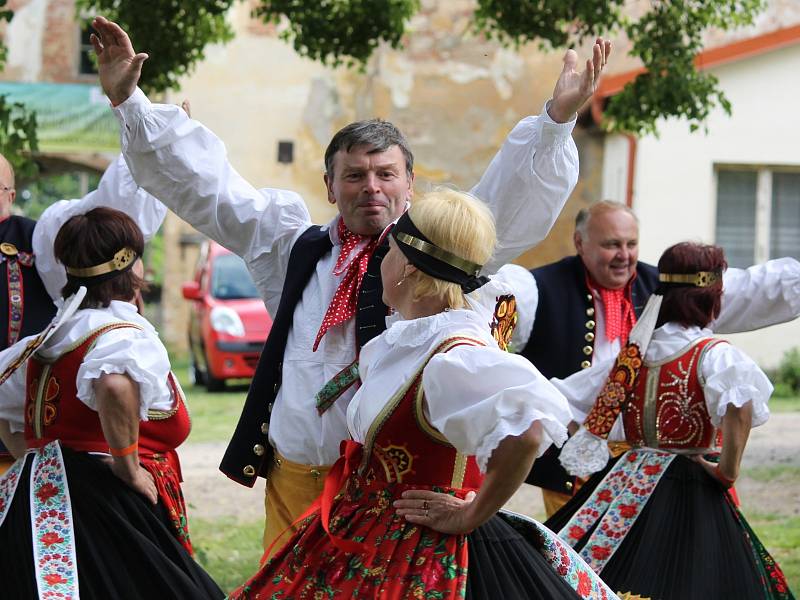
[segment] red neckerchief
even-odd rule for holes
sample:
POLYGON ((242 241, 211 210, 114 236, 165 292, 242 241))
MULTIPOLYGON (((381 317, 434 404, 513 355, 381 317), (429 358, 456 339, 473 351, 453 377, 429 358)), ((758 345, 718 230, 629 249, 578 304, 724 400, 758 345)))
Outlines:
POLYGON ((315 352, 323 336, 330 328, 343 323, 354 317, 357 309, 357 295, 369 261, 379 241, 379 236, 372 237, 356 234, 347 229, 341 217, 338 222, 337 232, 341 243, 341 251, 333 270, 334 276, 344 275, 326 312, 313 346, 315 352), (355 248, 364 240, 370 240, 349 263, 348 258, 355 248))
POLYGON ((587 286, 598 293, 603 304, 605 323, 605 334, 608 341, 612 342, 619 337, 622 347, 626 344, 629 334, 636 322, 636 317, 631 300, 632 284, 637 275, 635 272, 624 288, 614 290, 603 287, 595 283, 587 271, 587 286))

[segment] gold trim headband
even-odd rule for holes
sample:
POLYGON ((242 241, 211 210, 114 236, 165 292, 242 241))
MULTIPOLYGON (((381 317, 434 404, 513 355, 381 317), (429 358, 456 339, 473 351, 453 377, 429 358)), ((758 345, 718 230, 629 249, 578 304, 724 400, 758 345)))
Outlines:
POLYGON ((116 271, 123 271, 130 267, 137 258, 137 254, 130 247, 125 247, 115 253, 113 259, 95 266, 82 268, 70 267, 66 267, 66 271, 69 275, 80 278, 90 278, 99 276, 116 271))
POLYGON ((468 261, 458 256, 430 243, 406 233, 402 232, 398 232, 394 235, 398 240, 413 248, 431 256, 471 276, 476 276, 481 272, 482 265, 468 261))
POLYGON ((700 272, 689 274, 677 274, 659 273, 659 282, 670 283, 685 284, 692 285, 696 287, 709 287, 721 280, 721 272, 698 271, 700 272))

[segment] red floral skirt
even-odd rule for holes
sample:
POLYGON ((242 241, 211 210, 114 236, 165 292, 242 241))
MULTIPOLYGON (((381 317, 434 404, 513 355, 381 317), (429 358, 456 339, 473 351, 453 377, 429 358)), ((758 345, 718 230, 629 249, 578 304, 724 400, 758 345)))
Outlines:
MULTIPOLYGON (((266 599, 275 597, 299 599, 313 599, 334 597, 362 599, 462 598, 466 587, 468 554, 466 536, 445 534, 407 522, 391 505, 406 489, 433 489, 429 486, 377 483, 368 484, 362 477, 350 477, 345 493, 336 500, 331 510, 330 531, 334 537, 364 544, 364 553, 354 553, 339 549, 325 531, 318 510, 305 520, 296 533, 257 574, 230 595, 232 599, 266 599)), ((463 497, 466 491, 447 488, 434 488, 438 491, 450 493, 463 497)))

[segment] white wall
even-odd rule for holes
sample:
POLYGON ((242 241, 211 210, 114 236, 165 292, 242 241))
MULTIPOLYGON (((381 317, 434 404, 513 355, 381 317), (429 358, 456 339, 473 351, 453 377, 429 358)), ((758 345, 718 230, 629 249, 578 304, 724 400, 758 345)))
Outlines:
MULTIPOLYGON (((794 75, 800 62, 800 44, 793 46, 719 67, 713 70, 734 109, 730 118, 719 108, 709 118, 707 135, 702 130, 691 134, 685 121, 671 120, 659 124, 660 138, 649 136, 639 140, 634 185, 634 207, 641 221, 641 260, 655 262, 666 247, 682 240, 694 240, 712 244, 715 240, 716 198, 714 164, 790 165, 800 167, 800 121, 799 117, 800 79, 794 75)), ((790 324, 728 338, 747 352, 763 366, 770 367, 777 363, 786 349, 800 344, 800 320, 790 324)), ((628 157, 616 149, 624 138, 609 135, 604 176, 623 170, 628 157)), ((615 188, 609 181, 609 191, 615 188)))

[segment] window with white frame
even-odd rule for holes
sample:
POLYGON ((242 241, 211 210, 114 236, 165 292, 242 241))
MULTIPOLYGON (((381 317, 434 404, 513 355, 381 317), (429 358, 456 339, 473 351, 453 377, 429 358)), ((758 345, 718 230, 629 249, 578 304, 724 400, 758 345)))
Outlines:
POLYGON ((716 171, 717 181, 716 243, 725 249, 728 264, 733 267, 745 267, 773 258, 788 256, 800 258, 800 169, 757 167, 718 167, 716 171))

